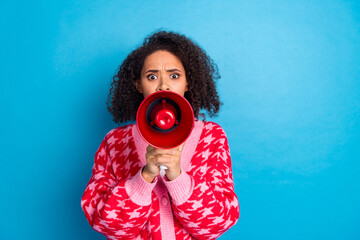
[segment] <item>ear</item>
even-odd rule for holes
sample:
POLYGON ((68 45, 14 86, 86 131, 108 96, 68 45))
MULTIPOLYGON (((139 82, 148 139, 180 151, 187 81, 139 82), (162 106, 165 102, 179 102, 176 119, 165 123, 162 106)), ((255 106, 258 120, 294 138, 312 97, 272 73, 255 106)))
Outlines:
POLYGON ((139 93, 143 93, 141 86, 140 80, 136 80, 135 84, 136 88, 139 93))

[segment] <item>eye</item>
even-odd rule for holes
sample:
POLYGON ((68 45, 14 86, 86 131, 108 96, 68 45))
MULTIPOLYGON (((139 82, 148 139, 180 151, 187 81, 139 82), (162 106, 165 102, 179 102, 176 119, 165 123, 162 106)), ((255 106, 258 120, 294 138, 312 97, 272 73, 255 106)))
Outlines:
POLYGON ((157 76, 154 74, 150 74, 146 77, 150 80, 154 80, 157 79, 157 76))
POLYGON ((170 77, 171 79, 175 79, 179 78, 179 74, 175 73, 171 74, 170 77))

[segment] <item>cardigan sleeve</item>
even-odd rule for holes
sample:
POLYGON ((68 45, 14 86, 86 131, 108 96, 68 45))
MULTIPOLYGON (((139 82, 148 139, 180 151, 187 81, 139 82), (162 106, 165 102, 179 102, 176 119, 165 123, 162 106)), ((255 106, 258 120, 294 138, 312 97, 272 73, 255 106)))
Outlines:
POLYGON ((157 180, 153 183, 148 183, 141 177, 141 168, 136 175, 128 179, 117 179, 113 172, 110 157, 107 141, 107 135, 101 144, 95 155, 95 161, 92 172, 92 175, 82 197, 81 205, 86 217, 93 229, 103 234, 110 239, 134 239, 139 233, 147 221, 151 212, 151 194, 157 180))
POLYGON ((236 223, 239 217, 239 204, 234 189, 230 155, 228 143, 225 133, 220 126, 217 125, 217 134, 211 135, 216 138, 213 139, 211 144, 204 148, 200 157, 202 156, 204 164, 197 169, 193 169, 188 173, 182 171, 179 177, 172 181, 166 181, 165 183, 171 196, 174 213, 183 226, 190 234, 198 239, 216 239, 236 223))

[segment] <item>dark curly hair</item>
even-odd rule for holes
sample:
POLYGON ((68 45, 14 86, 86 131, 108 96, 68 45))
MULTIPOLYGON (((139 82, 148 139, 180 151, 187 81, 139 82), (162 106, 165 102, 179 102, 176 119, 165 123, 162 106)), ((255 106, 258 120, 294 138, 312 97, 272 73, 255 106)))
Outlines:
POLYGON ((107 107, 109 111, 113 116, 115 123, 123 123, 135 120, 138 107, 144 98, 142 93, 139 93, 136 88, 136 80, 139 80, 142 68, 146 57, 158 50, 166 50, 177 56, 183 64, 186 74, 188 91, 186 91, 184 97, 188 100, 192 107, 196 118, 200 115, 205 116, 199 112, 202 108, 207 111, 210 117, 215 116, 219 111, 221 103, 215 85, 215 80, 220 79, 217 66, 204 50, 184 35, 172 32, 160 31, 146 37, 142 45, 129 54, 118 69, 117 73, 113 79, 107 101, 107 107))

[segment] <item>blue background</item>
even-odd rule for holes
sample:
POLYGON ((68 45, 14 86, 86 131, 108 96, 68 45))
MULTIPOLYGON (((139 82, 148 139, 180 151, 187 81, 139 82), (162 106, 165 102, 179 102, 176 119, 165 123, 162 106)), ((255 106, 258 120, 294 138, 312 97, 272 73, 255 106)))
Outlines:
POLYGON ((18 1, 2 1, 0 10, 1 30, 0 46, 1 50, 0 83, 1 125, 0 239, 105 239, 102 235, 91 229, 80 207, 80 199, 90 177, 95 153, 106 133, 116 126, 105 106, 112 77, 126 55, 140 44, 145 36, 161 28, 184 33, 205 49, 218 65, 222 76, 217 85, 223 104, 219 117, 212 120, 221 125, 227 133, 231 149, 235 186, 241 209, 241 217, 236 225, 223 235, 220 239, 272 239, 277 240, 300 239, 360 239, 360 96, 360 1, 308 1, 304 0, 282 1, 138 1, 18 1))

